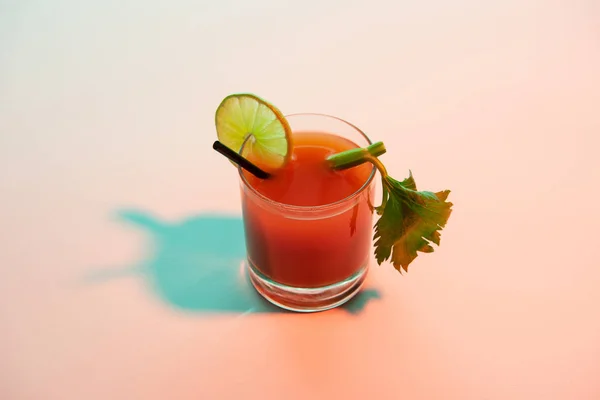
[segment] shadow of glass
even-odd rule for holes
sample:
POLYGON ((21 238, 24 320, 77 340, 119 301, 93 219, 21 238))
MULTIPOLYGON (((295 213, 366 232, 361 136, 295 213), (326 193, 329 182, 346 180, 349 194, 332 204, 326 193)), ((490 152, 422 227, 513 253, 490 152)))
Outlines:
MULTIPOLYGON (((136 267, 117 271, 113 270, 96 271, 87 277, 88 282, 99 283, 122 276, 128 275, 132 272, 145 276, 152 290, 164 301, 168 304, 182 310, 211 313, 254 313, 287 312, 271 304, 255 291, 243 263, 246 255, 243 223, 240 217, 223 215, 203 214, 187 218, 177 223, 169 223, 160 220, 148 213, 137 210, 122 210, 117 213, 118 220, 133 225, 143 231, 150 241, 146 258, 136 267)), ((371 299, 379 298, 379 293, 375 290, 364 290, 342 307, 353 314, 359 313, 371 299)))

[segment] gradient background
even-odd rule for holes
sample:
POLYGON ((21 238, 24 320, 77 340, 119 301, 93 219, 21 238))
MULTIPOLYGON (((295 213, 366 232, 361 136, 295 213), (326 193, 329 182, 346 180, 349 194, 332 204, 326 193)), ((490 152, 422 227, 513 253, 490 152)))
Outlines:
MULTIPOLYGON (((597 0, 479 1, 274 1, 54 1, 0 1, 0 399, 330 399, 600 399, 600 265, 598 249, 600 162, 600 4, 597 0), (353 311, 344 308, 311 315, 277 313, 248 296, 226 312, 173 305, 153 292, 147 272, 134 268, 149 250, 144 232, 118 221, 115 215, 125 209, 146 211, 165 224, 181 222, 195 233, 194 216, 210 213, 237 216, 241 213, 236 171, 212 149, 215 107, 226 94, 243 91, 255 92, 276 104, 284 113, 319 112, 346 118, 389 147, 384 163, 393 176, 403 178, 410 167, 421 189, 451 189, 454 211, 435 253, 419 257, 403 277, 389 265, 373 266, 367 287, 377 294, 353 311), (97 271, 104 279, 86 279, 97 271)), ((243 284, 227 289, 228 280, 216 296, 248 289, 243 284)), ((234 260, 241 246, 232 242, 234 260)), ((144 220, 130 211, 124 218, 144 220)))

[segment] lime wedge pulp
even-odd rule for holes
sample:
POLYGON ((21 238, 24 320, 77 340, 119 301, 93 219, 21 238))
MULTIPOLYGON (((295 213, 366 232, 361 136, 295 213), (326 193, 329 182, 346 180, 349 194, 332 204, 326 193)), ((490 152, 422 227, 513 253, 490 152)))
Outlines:
POLYGON ((215 121, 218 139, 226 146, 239 153, 250 161, 267 170, 273 170, 281 167, 286 164, 290 157, 292 148, 291 137, 291 128, 283 115, 277 108, 255 95, 242 93, 229 95, 223 100, 217 109, 215 116, 215 121))

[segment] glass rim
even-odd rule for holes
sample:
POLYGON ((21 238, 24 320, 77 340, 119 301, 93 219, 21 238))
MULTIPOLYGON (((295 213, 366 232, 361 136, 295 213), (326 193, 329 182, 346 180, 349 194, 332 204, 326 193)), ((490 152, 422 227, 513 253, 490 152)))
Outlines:
MULTIPOLYGON (((243 173, 244 169, 238 166, 238 172, 241 180, 245 187, 249 188, 253 194, 263 201, 273 206, 291 211, 321 211, 338 207, 356 198, 369 187, 376 173, 376 167, 372 165, 371 173, 364 183, 357 190, 341 199, 330 203, 313 206, 305 206, 288 204, 276 201, 264 195, 256 190, 247 180, 243 173)), ((295 113, 284 115, 285 118, 292 117, 310 116, 323 117, 336 120, 351 127, 367 141, 368 145, 372 144, 371 139, 359 128, 355 125, 341 118, 326 114, 318 113, 295 113)), ((241 155, 243 148, 243 144, 239 151, 241 155)))

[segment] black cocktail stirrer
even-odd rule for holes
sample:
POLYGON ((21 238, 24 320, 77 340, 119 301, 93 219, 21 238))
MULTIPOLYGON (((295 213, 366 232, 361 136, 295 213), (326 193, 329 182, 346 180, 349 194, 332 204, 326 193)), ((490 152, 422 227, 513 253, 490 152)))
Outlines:
POLYGON ((266 179, 270 177, 270 174, 261 169, 243 157, 239 154, 223 144, 219 141, 215 141, 213 144, 213 149, 220 153, 244 169, 261 179, 266 179))

